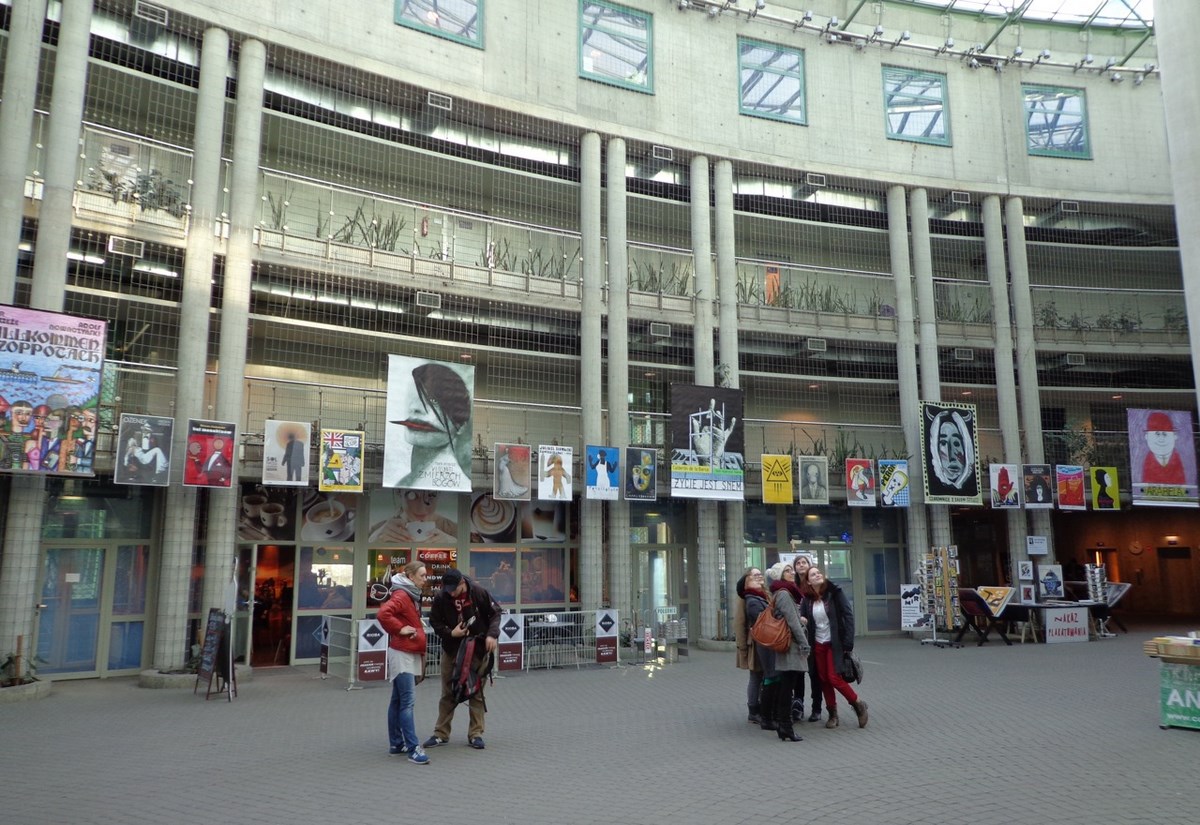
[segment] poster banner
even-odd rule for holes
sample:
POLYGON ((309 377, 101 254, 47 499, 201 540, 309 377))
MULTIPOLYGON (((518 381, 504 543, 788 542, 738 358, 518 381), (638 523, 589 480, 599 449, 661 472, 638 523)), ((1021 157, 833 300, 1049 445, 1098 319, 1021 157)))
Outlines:
POLYGON ((1044 631, 1046 644, 1059 643, 1084 642, 1089 641, 1088 612, 1087 607, 1068 607, 1062 608, 1047 609, 1043 612, 1045 626, 1044 631))
POLYGON ((1027 464, 1022 466, 1022 472, 1024 495, 1024 505, 1026 509, 1054 509, 1053 487, 1051 483, 1052 469, 1049 464, 1027 464))
POLYGON ((655 448, 630 447, 625 450, 625 482, 624 491, 626 500, 637 501, 657 501, 657 483, 656 464, 657 452, 655 448))
POLYGON ((519 671, 524 667, 523 656, 525 638, 523 617, 519 614, 505 612, 501 617, 500 624, 500 635, 498 640, 496 661, 498 671, 519 671))
POLYGON ((264 425, 262 480, 263 485, 307 487, 309 483, 309 448, 311 437, 311 428, 308 423, 291 421, 267 420, 264 425))
POLYGON ((498 499, 518 501, 529 500, 531 496, 531 446, 522 444, 495 443, 495 473, 493 485, 493 496, 498 499))
POLYGON ((387 665, 388 635, 376 619, 364 619, 358 621, 358 661, 357 680, 361 682, 385 681, 389 674, 387 665))
POLYGON ((586 499, 605 500, 619 500, 620 452, 616 447, 606 446, 586 445, 585 450, 586 461, 585 484, 585 495, 586 499))
POLYGON ((910 506, 910 490, 908 464, 907 459, 880 459, 878 465, 881 506, 905 508, 910 506))
POLYGON ((93 475, 99 397, 106 342, 106 321, 78 318, 64 314, 0 305, 0 472, 87 476, 93 475))
POLYGON ((1175 411, 1140 409, 1127 409, 1127 420, 1129 440, 1132 499, 1133 505, 1192 507, 1200 506, 1200 490, 1197 486, 1197 468, 1191 413, 1187 411, 1175 411))
POLYGON ((1086 510, 1086 501, 1084 489, 1084 468, 1079 465, 1055 465, 1056 485, 1059 509, 1066 510, 1086 510))
POLYGON ((803 505, 829 505, 828 478, 828 459, 824 456, 799 456, 799 503, 803 505))
POLYGON ((791 456, 763 454, 761 458, 762 488, 762 499, 765 504, 792 504, 794 500, 791 456))
POLYGON ((446 363, 399 355, 389 355, 385 437, 382 482, 385 487, 465 492, 471 492, 472 412, 474 392, 474 366, 446 363))
POLYGON ((236 434, 236 424, 228 422, 205 421, 189 419, 188 424, 183 480, 183 486, 230 488, 232 483, 233 448, 236 434))
POLYGON ((538 449, 538 500, 570 501, 572 497, 573 448, 554 445, 540 445, 538 449))
POLYGON ((1089 472, 1091 479, 1091 505, 1093 510, 1102 510, 1115 511, 1121 508, 1118 471, 1116 467, 1092 467, 1089 472))
POLYGON ((117 484, 156 486, 168 486, 170 473, 174 418, 128 414, 122 414, 119 422, 117 445, 119 460, 115 461, 113 481, 117 484))
POLYGON ((614 609, 602 609, 597 611, 594 629, 596 648, 596 664, 611 664, 618 662, 618 644, 619 612, 614 609))
POLYGON ((671 389, 671 489, 673 497, 741 501, 744 497, 743 427, 738 426, 743 416, 744 393, 738 389, 679 384, 672 384, 671 389))
POLYGON ((900 584, 901 608, 901 630, 913 630, 923 628, 932 627, 933 615, 925 609, 925 604, 922 594, 922 586, 918 583, 900 584))
POLYGON ((993 509, 1021 508, 1021 493, 1022 487, 1020 469, 1016 464, 990 464, 989 468, 991 499, 991 505, 993 509))
POLYGON ((847 505, 853 507, 876 507, 874 468, 874 460, 859 458, 848 458, 845 463, 845 468, 847 505))
POLYGON ((920 419, 924 462, 925 500, 927 504, 982 504, 978 451, 976 405, 955 403, 922 402, 920 419))
POLYGON ((359 431, 321 428, 320 433, 320 453, 318 489, 323 492, 346 492, 361 493, 363 489, 363 449, 365 442, 365 432, 359 431))

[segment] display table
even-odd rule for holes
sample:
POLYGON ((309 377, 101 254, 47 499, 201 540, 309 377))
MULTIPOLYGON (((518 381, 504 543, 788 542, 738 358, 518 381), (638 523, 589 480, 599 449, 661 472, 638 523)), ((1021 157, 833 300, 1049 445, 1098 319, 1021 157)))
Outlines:
POLYGON ((1108 617, 1110 610, 1109 605, 1099 602, 1052 602, 1029 604, 1008 604, 999 617, 1005 622, 1024 622, 1020 639, 1024 642, 1027 634, 1031 635, 1033 641, 1060 642, 1087 641, 1094 638, 1103 638, 1110 635, 1102 630, 1102 620, 1108 617))

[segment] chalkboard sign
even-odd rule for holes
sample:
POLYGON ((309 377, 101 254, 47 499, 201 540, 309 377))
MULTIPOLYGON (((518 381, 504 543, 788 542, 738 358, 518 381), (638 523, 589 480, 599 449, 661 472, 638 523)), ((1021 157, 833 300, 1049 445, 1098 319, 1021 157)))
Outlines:
POLYGON ((230 691, 230 701, 236 693, 231 654, 225 617, 222 611, 217 608, 211 608, 208 615, 200 656, 200 660, 194 694, 202 682, 206 685, 206 700, 211 692, 213 674, 217 674, 224 683, 219 682, 219 690, 224 689, 230 691))

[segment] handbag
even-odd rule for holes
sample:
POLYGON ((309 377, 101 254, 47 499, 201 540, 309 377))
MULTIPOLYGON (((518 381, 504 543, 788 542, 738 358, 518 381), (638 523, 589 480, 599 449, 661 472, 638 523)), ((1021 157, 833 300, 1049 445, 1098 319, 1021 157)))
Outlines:
POLYGON ((864 670, 860 658, 852 651, 844 651, 843 656, 843 664, 841 672, 846 681, 858 684, 862 684, 864 670))
POLYGON ((786 652, 791 646, 792 642, 791 631, 786 621, 781 617, 776 615, 772 595, 768 600, 768 607, 760 613, 750 632, 751 637, 758 643, 777 652, 786 652))

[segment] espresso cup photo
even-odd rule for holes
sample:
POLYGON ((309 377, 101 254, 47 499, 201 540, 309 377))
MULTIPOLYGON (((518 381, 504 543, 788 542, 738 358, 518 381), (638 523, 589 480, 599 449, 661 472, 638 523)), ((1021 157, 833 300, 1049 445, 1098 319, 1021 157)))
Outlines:
POLYGON ((285 526, 287 522, 287 518, 284 512, 284 505, 277 503, 264 503, 259 510, 259 517, 263 525, 267 527, 280 527, 285 526))
POLYGON ((242 500, 242 509, 245 516, 252 519, 259 517, 262 507, 267 501, 265 496, 258 494, 246 495, 242 500))
POLYGON ((348 513, 345 506, 334 498, 314 505, 305 512, 305 519, 310 528, 315 530, 323 536, 328 538, 339 535, 346 527, 352 515, 348 513))

